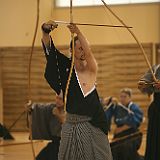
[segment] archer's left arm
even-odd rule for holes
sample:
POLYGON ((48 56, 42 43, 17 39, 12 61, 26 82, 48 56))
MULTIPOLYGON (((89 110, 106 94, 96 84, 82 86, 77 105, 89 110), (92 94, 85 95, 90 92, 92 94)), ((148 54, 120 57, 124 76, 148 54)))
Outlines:
POLYGON ((89 43, 85 37, 76 25, 72 24, 70 25, 68 25, 68 27, 72 33, 76 33, 78 37, 78 39, 80 42, 83 50, 85 54, 85 59, 86 59, 89 70, 96 73, 97 71, 97 67, 98 69, 96 61, 91 50, 89 43))

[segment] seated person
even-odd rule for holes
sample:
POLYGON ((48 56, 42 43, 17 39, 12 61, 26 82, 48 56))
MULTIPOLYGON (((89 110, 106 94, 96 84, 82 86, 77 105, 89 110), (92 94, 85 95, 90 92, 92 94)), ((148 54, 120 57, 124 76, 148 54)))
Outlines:
POLYGON ((28 108, 30 111, 32 118, 32 138, 35 140, 39 140, 37 139, 44 140, 50 140, 46 147, 43 148, 38 155, 37 154, 36 160, 58 160, 58 155, 60 142, 61 136, 61 124, 64 123, 65 119, 64 106, 63 102, 63 98, 62 93, 61 94, 56 96, 56 101, 54 105, 53 103, 47 104, 38 104, 36 103, 28 106, 28 108))
POLYGON ((111 121, 112 117, 114 118, 114 122, 116 126, 116 128, 114 132, 114 136, 113 141, 115 142, 117 139, 117 143, 112 143, 111 142, 111 147, 114 160, 141 160, 141 156, 139 155, 137 151, 139 148, 141 144, 142 138, 142 133, 138 134, 137 133, 140 133, 138 129, 143 119, 143 113, 139 106, 136 104, 132 102, 132 90, 128 88, 125 88, 121 90, 120 95, 120 103, 119 103, 111 98, 107 101, 106 102, 107 106, 104 107, 105 109, 106 116, 111 125, 111 121), (128 136, 131 135, 131 137, 126 139, 124 142, 118 140, 128 136), (132 139, 133 134, 137 134, 136 138, 135 139, 135 135, 132 139))

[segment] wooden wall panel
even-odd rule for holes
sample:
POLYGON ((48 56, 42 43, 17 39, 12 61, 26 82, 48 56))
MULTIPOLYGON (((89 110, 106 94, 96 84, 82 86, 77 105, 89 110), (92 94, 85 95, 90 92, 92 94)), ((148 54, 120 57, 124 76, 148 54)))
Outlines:
POLYGON ((160 44, 156 44, 156 63, 159 64, 160 64, 160 44))
MULTIPOLYGON (((142 74, 148 69, 141 52, 137 45, 133 44, 134 45, 121 45, 99 46, 92 46, 92 49, 97 60, 99 67, 97 82, 97 87, 101 97, 110 96, 114 96, 118 97, 120 89, 124 87, 129 87, 133 89, 133 100, 139 104, 143 109, 146 114, 147 110, 147 107, 149 103, 149 98, 141 94, 137 88, 137 83, 142 74)), ((30 51, 30 47, 16 47, 14 48, 1 48, 0 51, 1 60, 3 65, 2 70, 3 74, 2 79, 4 94, 4 123, 8 128, 12 123, 24 109, 24 105, 27 101, 28 67, 28 63, 30 51)), ((31 73, 31 86, 32 102, 54 102, 55 95, 46 82, 44 78, 44 70, 46 61, 41 47, 36 47, 33 55, 31 73)), ((26 116, 23 116, 14 128, 13 130, 26 130, 26 116)), ((152 62, 152 44, 143 44, 150 61, 152 62)), ((62 52, 67 53, 69 49, 65 46, 58 47, 62 52)))
POLYGON ((3 96, 2 83, 2 58, 0 54, 0 123, 3 123, 3 96))

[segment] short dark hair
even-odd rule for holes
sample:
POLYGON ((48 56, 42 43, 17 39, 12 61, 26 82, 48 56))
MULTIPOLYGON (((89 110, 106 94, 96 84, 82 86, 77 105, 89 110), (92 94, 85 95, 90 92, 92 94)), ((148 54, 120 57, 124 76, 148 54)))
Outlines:
POLYGON ((124 88, 122 89, 121 89, 120 93, 124 93, 128 95, 130 98, 132 95, 132 89, 128 88, 124 88))
MULTIPOLYGON (((75 36, 74 38, 74 47, 76 43, 75 43, 78 39, 78 36, 75 36)), ((70 49, 72 49, 72 39, 70 42, 70 49)))

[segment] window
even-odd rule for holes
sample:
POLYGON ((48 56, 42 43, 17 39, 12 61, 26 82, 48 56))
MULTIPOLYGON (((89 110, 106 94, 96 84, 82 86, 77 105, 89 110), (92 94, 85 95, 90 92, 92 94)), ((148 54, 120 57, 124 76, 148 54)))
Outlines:
MULTIPOLYGON (((149 3, 160 2, 160 0, 109 0, 107 3, 107 0, 105 2, 108 4, 112 5, 121 4, 127 4, 142 3, 149 3)), ((102 5, 102 4, 101 0, 73 0, 73 6, 91 6, 102 5)), ((70 0, 55 0, 57 8, 58 7, 69 7, 70 5, 70 0)))

